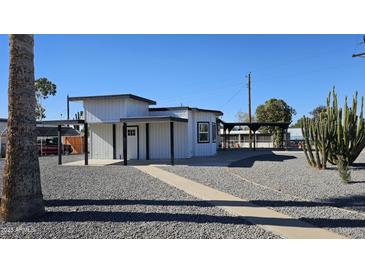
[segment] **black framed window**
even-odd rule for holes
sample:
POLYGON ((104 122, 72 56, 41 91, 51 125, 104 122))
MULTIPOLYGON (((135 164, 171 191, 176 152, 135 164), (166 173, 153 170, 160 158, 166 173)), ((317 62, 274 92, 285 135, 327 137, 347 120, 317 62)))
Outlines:
POLYGON ((212 125, 212 142, 215 143, 216 143, 217 135, 217 128, 216 123, 213 122, 212 125))
POLYGON ((197 125, 198 139, 198 143, 209 143, 209 126, 210 126, 209 122, 198 122, 197 125))

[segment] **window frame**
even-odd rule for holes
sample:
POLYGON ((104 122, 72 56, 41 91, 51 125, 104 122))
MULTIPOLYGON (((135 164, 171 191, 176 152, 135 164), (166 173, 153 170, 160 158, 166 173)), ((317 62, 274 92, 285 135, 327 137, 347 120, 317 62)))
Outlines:
POLYGON ((203 143, 210 143, 210 122, 206 121, 201 121, 197 122, 197 142, 198 144, 203 143), (205 124, 209 125, 207 127, 207 132, 201 132, 200 130, 200 126, 201 124, 205 124), (207 140, 205 141, 201 141, 200 138, 200 134, 202 133, 207 134, 207 140))
POLYGON ((212 143, 216 143, 217 141, 217 134, 218 136, 217 131, 217 124, 214 122, 210 123, 213 125, 211 125, 212 139, 212 143), (213 127, 215 127, 215 131, 214 129, 213 127))

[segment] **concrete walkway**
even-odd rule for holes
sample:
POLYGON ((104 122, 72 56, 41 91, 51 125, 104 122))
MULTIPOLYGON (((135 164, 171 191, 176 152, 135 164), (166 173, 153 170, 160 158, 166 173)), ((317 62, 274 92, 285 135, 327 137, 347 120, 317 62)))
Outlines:
POLYGON ((134 166, 139 170, 162 181, 183 191, 199 199, 203 200, 228 212, 233 215, 240 216, 251 223, 259 226, 266 230, 271 232, 284 238, 295 239, 339 239, 345 237, 336 233, 316 227, 312 225, 268 208, 260 207, 248 201, 193 181, 161 169, 155 166, 134 166))
MULTIPOLYGON (((98 166, 117 165, 122 165, 124 161, 120 160, 116 160, 102 159, 89 159, 88 164, 88 166, 98 166)), ((76 161, 72 161, 61 164, 64 166, 85 166, 84 161, 85 160, 78 160, 76 161)))

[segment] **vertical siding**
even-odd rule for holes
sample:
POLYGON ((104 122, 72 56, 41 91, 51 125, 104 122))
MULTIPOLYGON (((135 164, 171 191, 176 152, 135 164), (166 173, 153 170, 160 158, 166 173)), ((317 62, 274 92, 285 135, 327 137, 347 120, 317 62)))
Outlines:
POLYGON ((217 148, 217 143, 213 143, 212 140, 212 123, 217 121, 216 120, 216 115, 213 113, 209 112, 205 112, 193 110, 191 113, 193 119, 188 119, 192 121, 193 144, 194 146, 194 156, 210 156, 216 154, 217 148), (197 123, 199 122, 209 122, 209 143, 198 143, 197 140, 197 123))
MULTIPOLYGON (((170 121, 165 123, 150 123, 150 141, 149 143, 150 147, 150 159, 170 159, 170 121)), ((179 122, 174 122, 174 154, 176 159, 182 158, 186 158, 190 157, 188 151, 188 136, 187 131, 188 127, 187 123, 179 122)))
POLYGON ((94 159, 111 159, 113 158, 113 154, 112 131, 112 125, 110 124, 90 124, 91 142, 91 158, 94 159))
POLYGON ((150 115, 149 114, 149 109, 148 111, 149 105, 148 103, 147 103, 131 99, 127 99, 126 101, 127 107, 127 117, 146 116, 150 115))
POLYGON ((188 141, 188 123, 182 122, 174 122, 174 146, 175 158, 189 158, 189 150, 188 141))
POLYGON ((149 113, 148 108, 148 103, 141 102, 136 100, 128 99, 112 99, 84 100, 85 119, 89 123, 112 122, 119 122, 120 118, 127 117, 144 116, 148 116, 149 113))
POLYGON ((170 132, 169 123, 151 123, 149 127, 150 127, 149 137, 150 159, 168 159, 170 156, 170 132))

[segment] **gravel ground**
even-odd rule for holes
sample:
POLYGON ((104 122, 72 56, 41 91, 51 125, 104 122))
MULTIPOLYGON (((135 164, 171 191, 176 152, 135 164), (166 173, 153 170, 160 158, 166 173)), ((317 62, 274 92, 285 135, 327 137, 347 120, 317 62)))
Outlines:
MULTIPOLYGON (((132 167, 117 166, 95 167, 83 167, 57 166, 57 157, 44 157, 40 159, 42 184, 47 213, 41 218, 32 222, 12 223, 0 223, 0 238, 279 238, 279 237, 256 226, 247 223, 244 219, 228 215, 225 211, 198 200, 139 171, 132 167)), ((76 157, 69 156, 64 158, 65 162, 76 157)), ((3 170, 3 160, 0 160, 0 169, 3 170)), ((0 192, 2 189, 2 179, 0 179, 0 192)))
MULTIPOLYGON (((352 238, 365 238, 365 168, 359 164, 351 170, 354 182, 350 184, 343 184, 338 176, 338 172, 332 167, 328 170, 320 171, 310 168, 307 164, 303 154, 299 152, 276 152, 266 155, 258 155, 231 163, 229 168, 223 166, 219 167, 211 167, 195 164, 191 166, 165 166, 164 169, 228 193, 251 201, 259 205, 265 206, 311 223, 319 227, 329 229, 352 238)), ((358 162, 365 162, 365 155, 363 154, 359 157, 358 162)))

